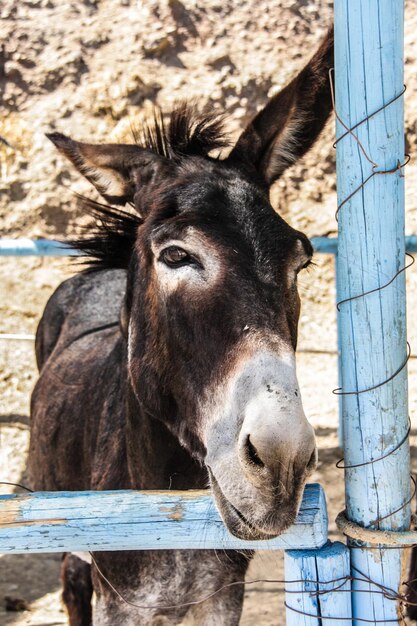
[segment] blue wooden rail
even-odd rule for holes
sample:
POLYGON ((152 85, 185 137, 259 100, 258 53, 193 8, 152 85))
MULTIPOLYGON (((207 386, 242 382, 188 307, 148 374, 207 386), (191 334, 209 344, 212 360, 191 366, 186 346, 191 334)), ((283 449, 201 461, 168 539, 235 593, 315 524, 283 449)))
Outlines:
POLYGON ((221 520, 209 491, 160 492, 156 491, 59 492, 41 492, 0 496, 0 553, 90 551, 177 549, 251 549, 276 550, 321 548, 327 541, 328 520, 324 491, 319 484, 306 485, 300 510, 295 524, 277 538, 263 541, 247 541, 238 539, 229 533, 221 520))
MULTIPOLYGON (((5 238, 0 240, 0 256, 53 256, 57 257, 68 256, 78 256, 79 252, 63 242, 45 239, 41 239, 33 240, 24 238, 18 239, 9 239, 5 238)), ((336 254, 338 247, 338 239, 335 237, 313 237, 311 241, 316 252, 327 254, 336 254)), ((417 252, 417 235, 411 235, 406 237, 406 250, 410 253, 417 252)))

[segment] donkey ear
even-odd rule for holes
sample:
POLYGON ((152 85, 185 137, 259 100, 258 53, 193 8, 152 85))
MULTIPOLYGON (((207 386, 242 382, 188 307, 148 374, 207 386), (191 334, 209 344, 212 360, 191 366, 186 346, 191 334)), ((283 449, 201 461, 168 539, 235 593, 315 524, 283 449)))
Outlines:
POLYGON ((227 160, 238 162, 255 167, 269 185, 279 178, 287 168, 303 155, 314 143, 324 126, 332 109, 329 72, 333 65, 334 36, 332 27, 327 34, 316 53, 300 73, 258 113, 239 138, 227 160))
POLYGON ((52 133, 46 135, 61 152, 74 164, 78 171, 86 177, 106 200, 113 204, 124 204, 132 202, 136 191, 132 172, 133 168, 145 168, 161 159, 157 155, 136 145, 120 144, 88 144, 75 141, 60 133, 52 133))

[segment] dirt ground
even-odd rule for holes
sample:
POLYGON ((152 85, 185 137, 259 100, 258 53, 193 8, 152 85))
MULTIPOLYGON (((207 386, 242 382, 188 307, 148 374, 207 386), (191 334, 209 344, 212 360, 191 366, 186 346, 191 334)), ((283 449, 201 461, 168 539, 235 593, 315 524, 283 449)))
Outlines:
MULTIPOLYGON (((3 0, 0 5, 0 68, 0 133, 13 148, 0 143, 0 221, 2 237, 64 237, 79 230, 87 222, 69 189, 88 194, 88 186, 70 170, 42 135, 52 128, 89 141, 115 141, 129 135, 131 125, 137 125, 152 104, 169 109, 173 101, 186 95, 228 113, 230 133, 234 137, 257 108, 295 73, 313 51, 331 18, 331 0, 259 0, 255 3, 233 0, 185 1, 75 0, 65 4, 50 0, 3 0)), ((303 302, 298 360, 298 372, 306 413, 315 428, 319 447, 319 466, 311 481, 321 482, 326 492, 332 541, 338 537, 334 521, 344 502, 343 472, 334 466, 341 455, 337 432, 337 399, 331 392, 337 385, 336 327, 333 257, 317 255, 316 266, 302 278, 300 291, 303 302)), ((51 626, 68 623, 60 600, 59 579, 60 555, 0 556, 0 626, 51 626), (5 597, 24 598, 29 609, 18 612, 6 611, 5 597)), ((29 398, 37 375, 32 340, 7 340, 0 338, 0 480, 24 483, 29 431, 29 398)), ((332 144, 333 127, 330 123, 317 146, 279 181, 273 192, 275 206, 294 227, 304 230, 309 236, 335 234, 335 180, 332 144)), ((34 333, 45 303, 54 288, 75 270, 68 259, 0 258, 0 333, 34 333)), ((246 587, 242 626, 283 626, 284 620, 282 585, 258 583, 246 587)), ((412 154, 417 143, 417 14, 406 0, 406 120, 408 151, 412 154)), ((257 554, 246 580, 283 577, 282 554, 257 554)), ((417 472, 417 359, 409 362, 412 469, 417 472)), ((411 163, 407 171, 407 233, 417 233, 417 165, 411 163)), ((417 309, 417 274, 414 266, 408 273, 409 342, 417 355, 417 327, 412 313, 417 309)), ((2 485, 1 493, 13 490, 2 485)))

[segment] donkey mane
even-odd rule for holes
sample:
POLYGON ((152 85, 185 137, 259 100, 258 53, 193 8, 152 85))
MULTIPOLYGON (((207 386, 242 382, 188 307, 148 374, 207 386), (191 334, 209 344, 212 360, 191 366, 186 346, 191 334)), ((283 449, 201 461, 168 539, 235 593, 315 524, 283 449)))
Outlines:
POLYGON ((210 151, 227 147, 229 143, 224 130, 224 116, 218 113, 210 111, 205 107, 201 112, 194 102, 181 101, 170 114, 168 122, 165 122, 161 109, 155 109, 151 122, 143 125, 139 133, 133 132, 135 141, 140 147, 150 150, 166 158, 173 159, 184 156, 200 156, 207 157, 210 151))
MULTIPOLYGON (((220 149, 229 145, 224 129, 224 117, 207 109, 200 111, 194 103, 183 101, 172 110, 166 122, 161 109, 156 108, 150 120, 145 122, 140 129, 131 129, 136 145, 171 160, 177 160, 187 156, 198 156, 207 158, 212 150, 220 149)), ((142 218, 137 214, 77 194, 84 212, 94 218, 95 224, 86 226, 86 236, 79 238, 72 238, 69 243, 81 252, 84 271, 107 269, 127 269, 129 264, 138 226, 143 223, 142 218)))
MULTIPOLYGON (((139 215, 102 203, 81 195, 77 194, 84 212, 94 218, 95 224, 84 227, 88 235, 78 238, 72 238, 65 242, 81 252, 81 262, 84 271, 108 269, 128 269, 136 236, 137 227, 143 223, 139 215)), ((75 256, 76 262, 80 263, 80 258, 75 256)))

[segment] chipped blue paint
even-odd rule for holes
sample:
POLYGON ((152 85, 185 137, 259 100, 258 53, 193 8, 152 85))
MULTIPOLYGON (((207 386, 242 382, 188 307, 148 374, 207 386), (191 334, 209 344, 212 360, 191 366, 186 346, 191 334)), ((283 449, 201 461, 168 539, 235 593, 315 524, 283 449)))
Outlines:
POLYGON ((295 582, 286 582, 285 588, 286 594, 286 626, 319 626, 335 623, 342 619, 342 624, 349 624, 352 614, 351 608, 350 581, 350 560, 349 549, 341 542, 329 543, 318 550, 293 550, 285 552, 285 562, 286 580, 295 582))
POLYGON ((319 484, 306 485, 299 514, 294 525, 277 538, 264 541, 246 541, 238 539, 229 533, 223 524, 209 491, 162 492, 142 491, 72 492, 37 492, 32 494, 0 496, 0 553, 53 552, 78 551, 172 549, 253 549, 278 550, 321 547, 327 540, 327 513, 324 492, 319 484))

